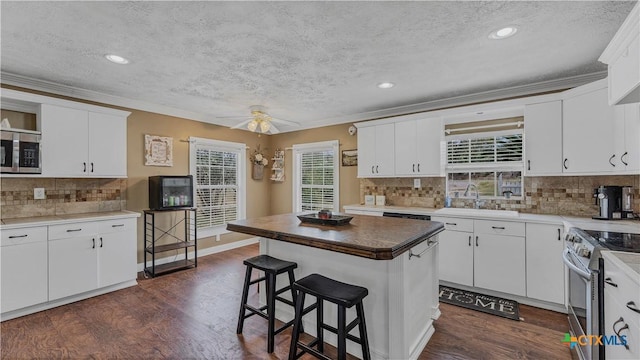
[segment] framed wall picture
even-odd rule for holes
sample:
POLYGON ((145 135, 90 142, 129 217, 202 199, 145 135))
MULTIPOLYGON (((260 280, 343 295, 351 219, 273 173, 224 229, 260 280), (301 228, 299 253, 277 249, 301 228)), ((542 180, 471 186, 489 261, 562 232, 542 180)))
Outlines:
POLYGON ((151 135, 145 135, 145 166, 165 166, 169 167, 173 166, 172 144, 173 140, 172 137, 166 137, 151 135))
POLYGON ((343 150, 342 153, 342 166, 357 166, 357 149, 352 149, 354 150, 343 150))

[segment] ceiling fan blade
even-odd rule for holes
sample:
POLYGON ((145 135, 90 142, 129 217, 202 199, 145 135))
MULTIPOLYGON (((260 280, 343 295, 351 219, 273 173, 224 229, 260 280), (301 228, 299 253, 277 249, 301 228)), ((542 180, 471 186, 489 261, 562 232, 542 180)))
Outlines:
POLYGON ((245 127, 252 119, 248 119, 246 120, 241 122, 230 128, 233 129, 237 129, 245 127))
POLYGON ((240 120, 249 119, 252 117, 244 115, 245 116, 242 115, 238 116, 217 116, 214 118, 219 119, 233 119, 240 120))
POLYGON ((276 122, 283 125, 294 126, 300 126, 300 123, 292 121, 280 119, 278 118, 271 118, 272 123, 273 122, 276 122))
POLYGON ((277 127, 276 128, 272 122, 269 130, 269 132, 272 134, 276 134, 280 133, 280 131, 277 127))

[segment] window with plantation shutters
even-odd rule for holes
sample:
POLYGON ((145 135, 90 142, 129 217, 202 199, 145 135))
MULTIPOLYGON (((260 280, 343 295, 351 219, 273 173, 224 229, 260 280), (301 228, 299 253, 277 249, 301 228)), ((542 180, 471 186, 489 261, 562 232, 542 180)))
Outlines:
POLYGON ((295 212, 308 211, 318 211, 324 209, 335 211, 339 211, 338 196, 339 180, 338 173, 338 141, 328 141, 326 142, 293 145, 294 165, 294 202, 293 207, 295 212))
POLYGON ((194 179, 195 205, 197 209, 197 220, 198 234, 203 237, 226 233, 226 223, 232 221, 245 218, 245 169, 246 145, 244 144, 197 138, 191 137, 190 142, 190 169, 194 179))
POLYGON ((506 195, 518 197, 522 196, 523 182, 522 174, 524 169, 523 154, 523 122, 519 119, 504 119, 492 121, 488 121, 481 125, 468 124, 457 124, 448 129, 445 125, 446 151, 447 195, 452 198, 469 197, 476 197, 475 192, 468 192, 469 184, 473 184, 478 191, 480 197, 501 197, 506 195))

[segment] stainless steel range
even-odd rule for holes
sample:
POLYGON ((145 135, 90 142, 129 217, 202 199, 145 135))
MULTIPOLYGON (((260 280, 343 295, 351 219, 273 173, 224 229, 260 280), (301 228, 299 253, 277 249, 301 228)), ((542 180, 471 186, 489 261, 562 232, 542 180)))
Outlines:
MULTIPOLYGON (((640 252, 640 234, 621 233, 606 231, 584 230, 576 228, 570 228, 566 236, 566 248, 563 254, 564 261, 569 271, 568 282, 568 315, 571 334, 576 337, 594 335, 603 335, 604 321, 604 296, 603 292, 605 280, 602 276, 604 272, 604 263, 600 253, 605 250, 640 252)), ((605 360, 604 346, 593 344, 582 345, 578 343, 576 349, 581 359, 590 360, 605 360)))

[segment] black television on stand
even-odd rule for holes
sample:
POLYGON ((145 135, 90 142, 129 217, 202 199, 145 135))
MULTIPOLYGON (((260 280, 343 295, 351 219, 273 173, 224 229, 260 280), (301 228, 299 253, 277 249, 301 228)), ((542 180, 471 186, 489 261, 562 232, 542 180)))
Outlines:
POLYGON ((152 210, 166 210, 184 208, 193 208, 193 177, 190 175, 182 175, 178 176, 170 175, 165 176, 153 176, 149 177, 149 208, 152 210))

